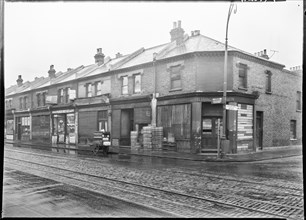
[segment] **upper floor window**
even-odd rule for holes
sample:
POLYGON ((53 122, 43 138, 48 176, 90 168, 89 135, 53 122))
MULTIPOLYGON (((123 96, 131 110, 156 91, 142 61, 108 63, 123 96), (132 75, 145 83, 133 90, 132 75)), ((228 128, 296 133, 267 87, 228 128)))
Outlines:
POLYGON ((63 103, 64 101, 64 89, 59 89, 58 92, 58 103, 63 103))
POLYGON ((301 100, 302 96, 301 98, 301 92, 299 91, 297 91, 296 104, 296 108, 299 112, 301 109, 301 100))
POLYGON ((170 77, 171 85, 170 89, 172 90, 173 89, 180 89, 181 87, 181 65, 175 65, 177 66, 172 66, 170 69, 171 73, 170 71, 170 77))
POLYGON ((122 77, 122 81, 121 84, 122 82, 121 88, 122 94, 128 94, 128 76, 124 76, 122 77))
POLYGON ((90 83, 86 84, 86 97, 92 97, 92 85, 93 84, 90 83))
POLYGON ((42 96, 42 105, 45 106, 46 104, 46 92, 43 92, 41 96, 42 96))
POLYGON ((7 109, 12 108, 12 99, 9 99, 5 101, 6 107, 7 109))
POLYGON ((37 96, 37 105, 38 107, 41 106, 41 93, 39 93, 35 96, 37 96))
POLYGON ((64 89, 64 90, 65 95, 64 93, 65 103, 69 103, 69 100, 70 88, 68 87, 64 89))
POLYGON ((270 71, 266 71, 266 91, 267 93, 271 93, 272 92, 271 81, 272 77, 272 73, 270 71))
POLYGON ((23 97, 20 97, 19 100, 19 108, 22 109, 23 107, 23 97))
POLYGON ((296 135, 296 120, 291 120, 290 123, 290 139, 296 139, 297 138, 296 135))
POLYGON ((27 107, 27 96, 25 96, 24 99, 24 104, 23 102, 24 105, 24 109, 28 108, 27 107))
POLYGON ((140 74, 136 74, 133 76, 134 88, 134 93, 140 93, 141 91, 141 76, 140 74))
POLYGON ((247 65, 245 64, 240 63, 239 66, 239 88, 247 88, 247 65))
POLYGON ((99 81, 95 83, 95 94, 96 96, 101 95, 102 95, 102 83, 103 82, 99 81))

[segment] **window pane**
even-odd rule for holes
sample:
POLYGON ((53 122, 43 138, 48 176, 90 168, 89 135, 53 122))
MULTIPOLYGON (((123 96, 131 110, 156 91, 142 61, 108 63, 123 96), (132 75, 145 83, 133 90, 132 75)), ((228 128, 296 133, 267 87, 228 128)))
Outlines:
POLYGON ((122 77, 122 94, 128 94, 128 78, 129 77, 126 76, 122 77))
POLYGON ((134 92, 136 93, 141 92, 141 76, 139 75, 135 75, 134 80, 134 92))

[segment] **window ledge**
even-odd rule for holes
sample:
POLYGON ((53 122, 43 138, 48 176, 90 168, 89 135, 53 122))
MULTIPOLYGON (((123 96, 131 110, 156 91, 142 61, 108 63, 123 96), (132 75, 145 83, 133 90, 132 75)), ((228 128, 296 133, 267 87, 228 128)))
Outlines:
POLYGON ((296 110, 296 112, 302 112, 302 110, 296 110))
POLYGON ((183 89, 181 88, 178 88, 174 89, 170 89, 169 92, 181 91, 183 89))
POLYGON ((239 90, 243 90, 247 91, 249 89, 246 87, 238 87, 239 90))
POLYGON ((296 141, 298 139, 290 139, 290 141, 296 141))
POLYGON ((267 91, 264 93, 271 95, 273 93, 271 92, 267 91))

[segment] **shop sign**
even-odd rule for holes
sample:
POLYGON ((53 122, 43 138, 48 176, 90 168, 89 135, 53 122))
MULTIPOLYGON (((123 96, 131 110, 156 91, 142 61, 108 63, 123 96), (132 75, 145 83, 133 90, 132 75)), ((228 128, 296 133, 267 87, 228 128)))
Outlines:
POLYGON ((56 96, 47 95, 46 98, 46 104, 57 104, 57 96, 55 95, 56 96))
POLYGON ((69 109, 71 110, 67 109, 69 110, 62 110, 52 111, 52 114, 57 114, 70 113, 74 113, 74 110, 72 109, 73 110, 69 109))
POLYGON ((238 110, 238 106, 232 105, 226 105, 226 109, 228 110, 232 110, 237 111, 238 110))
POLYGON ((211 104, 221 104, 222 102, 222 98, 212 98, 211 104))

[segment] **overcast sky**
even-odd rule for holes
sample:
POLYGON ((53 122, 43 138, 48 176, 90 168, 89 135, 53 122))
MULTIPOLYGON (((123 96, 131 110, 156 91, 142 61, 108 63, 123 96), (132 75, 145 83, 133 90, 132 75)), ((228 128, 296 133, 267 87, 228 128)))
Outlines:
MULTIPOLYGON (((104 2, 80 2, 5 2, 4 27, 5 73, 5 88, 15 84, 19 74, 25 81, 33 81, 35 77, 48 76, 49 67, 52 63, 57 71, 65 71, 69 68, 75 68, 81 65, 88 65, 94 63, 94 57, 97 48, 102 48, 102 52, 107 56, 114 57, 117 52, 124 54, 132 53, 142 47, 147 48, 170 42, 170 32, 174 21, 181 20, 183 28, 188 35, 193 30, 200 30, 201 34, 222 42, 225 38, 225 31, 229 2, 104 2)), ((287 0, 286 2, 250 3, 237 3, 237 13, 231 15, 229 27, 229 45, 230 45, 254 54, 266 48, 269 56, 273 55, 271 60, 285 65, 287 69, 293 66, 302 65, 303 19, 303 0, 287 0), (279 51, 275 53, 271 50, 279 51)))

